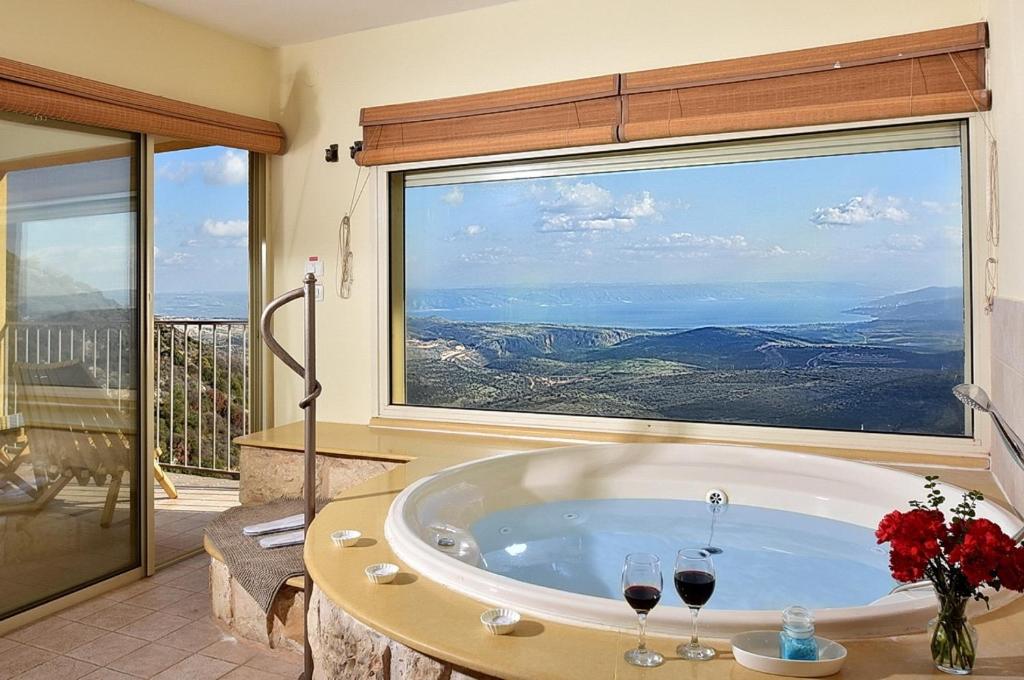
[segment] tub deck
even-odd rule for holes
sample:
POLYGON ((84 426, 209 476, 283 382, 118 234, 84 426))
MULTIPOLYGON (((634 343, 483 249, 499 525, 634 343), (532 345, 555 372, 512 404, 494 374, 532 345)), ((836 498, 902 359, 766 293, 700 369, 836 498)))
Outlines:
MULTIPOLYGON (((477 672, 511 680, 596 680, 600 678, 678 678, 743 680, 769 677, 738 666, 733 660, 726 640, 708 640, 721 653, 717 660, 699 664, 680 660, 673 651, 686 632, 675 638, 653 637, 649 644, 667 657, 661 668, 642 670, 627 665, 621 655, 635 643, 634 633, 588 629, 527 618, 514 636, 490 637, 479 624, 479 614, 488 607, 411 572, 391 551, 383 532, 384 519, 391 502, 409 483, 451 465, 511 451, 563 445, 569 442, 384 430, 362 426, 329 425, 320 429, 320 449, 329 455, 366 456, 408 462, 352 489, 323 510, 310 530, 305 557, 315 582, 327 597, 357 620, 387 636, 425 654, 477 672), (403 572, 392 586, 372 586, 362 573, 366 565, 384 561, 398 563, 403 572), (341 550, 333 545, 328 534, 342 527, 361 531, 365 540, 359 547, 341 550)), ((840 677, 869 680, 934 678, 941 675, 932 667, 925 634, 848 642, 849 658, 840 677)), ((980 650, 974 678, 1024 678, 1024 597, 976 620, 980 650)), ((919 474, 940 474, 945 481, 982 491, 993 500, 1004 499, 989 471, 982 470, 914 467, 910 470, 919 474)), ((297 451, 301 450, 301 428, 295 424, 259 433, 248 444, 297 451)), ((860 452, 848 452, 844 457, 863 458, 860 452)))

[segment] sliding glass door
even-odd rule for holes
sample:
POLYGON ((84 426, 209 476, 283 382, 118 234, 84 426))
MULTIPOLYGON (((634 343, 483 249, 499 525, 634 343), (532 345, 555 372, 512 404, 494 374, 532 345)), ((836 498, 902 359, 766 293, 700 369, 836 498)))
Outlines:
POLYGON ((140 236, 139 185, 140 141, 137 136, 0 115, 0 235, 6 255, 0 262, 0 402, 0 619, 140 565, 140 470, 144 470, 140 418, 140 236))

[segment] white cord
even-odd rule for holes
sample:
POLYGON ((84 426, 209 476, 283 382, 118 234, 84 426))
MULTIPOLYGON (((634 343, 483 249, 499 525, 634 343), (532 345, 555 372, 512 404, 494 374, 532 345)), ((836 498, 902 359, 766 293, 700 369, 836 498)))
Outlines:
POLYGON ((338 236, 338 265, 336 269, 336 289, 338 296, 347 300, 351 294, 351 287, 353 280, 353 254, 350 246, 351 230, 350 217, 347 213, 340 222, 338 236))
POLYGON ((999 177, 998 147, 996 137, 963 75, 952 53, 947 54, 965 90, 970 97, 988 136, 987 212, 987 226, 986 239, 989 245, 989 255, 985 264, 985 300, 984 309, 986 313, 991 313, 996 299, 998 282, 998 259, 997 254, 1000 238, 999 177))
POLYGON ((335 271, 335 289, 338 296, 343 299, 348 299, 351 295, 351 288, 353 280, 354 255, 351 249, 351 217, 361 198, 372 173, 368 171, 360 183, 363 168, 361 165, 358 169, 348 210, 343 217, 338 227, 337 259, 335 271))

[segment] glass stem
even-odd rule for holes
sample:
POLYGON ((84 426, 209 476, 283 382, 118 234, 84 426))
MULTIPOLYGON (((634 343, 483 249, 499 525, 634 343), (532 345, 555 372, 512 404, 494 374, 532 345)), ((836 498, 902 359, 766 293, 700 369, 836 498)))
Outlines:
POLYGON ((699 608, 691 608, 692 622, 692 632, 690 644, 691 647, 699 647, 698 636, 698 620, 699 608))
POLYGON ((642 652, 646 652, 646 628, 647 612, 638 613, 638 649, 642 652))

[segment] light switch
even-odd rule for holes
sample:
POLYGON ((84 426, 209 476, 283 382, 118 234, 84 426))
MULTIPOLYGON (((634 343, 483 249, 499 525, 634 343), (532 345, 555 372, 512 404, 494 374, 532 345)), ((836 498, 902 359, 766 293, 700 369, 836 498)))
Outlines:
POLYGON ((323 263, 318 256, 309 256, 305 268, 305 273, 312 273, 318 280, 322 280, 323 276, 323 263))

